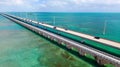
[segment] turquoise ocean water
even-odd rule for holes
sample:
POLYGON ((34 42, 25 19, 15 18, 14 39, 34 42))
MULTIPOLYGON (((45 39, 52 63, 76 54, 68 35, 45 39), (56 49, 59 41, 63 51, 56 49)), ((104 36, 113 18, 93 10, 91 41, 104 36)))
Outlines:
POLYGON ((112 40, 119 42, 120 42, 120 25, 119 27, 120 23, 120 13, 41 13, 38 12, 34 13, 9 13, 12 14, 22 17, 31 19, 39 21, 53 25, 66 28, 79 32, 81 32, 95 36, 100 36, 100 37, 112 40), (101 34, 103 33, 104 23, 107 22, 106 25, 106 33, 105 35, 101 34), (55 18, 55 24, 54 21, 54 16, 55 18))
MULTIPOLYGON (((93 67, 98 66, 93 64, 93 65, 86 61, 71 54, 67 51, 55 45, 55 43, 53 43, 34 33, 15 23, 1 16, 0 17, 0 58, 0 67, 84 67, 93 67)), ((95 36, 99 36, 108 39, 120 42, 120 13, 39 13, 37 12, 31 13, 26 12, 28 13, 23 12, 25 13, 8 13, 11 14, 22 17, 27 18, 38 21, 61 27, 70 29, 75 31, 84 33, 89 34, 95 36), (106 34, 104 35, 102 34, 105 21, 107 22, 106 30, 106 34)), ((114 54, 118 56, 120 56, 120 50, 110 47, 106 46, 100 47, 102 45, 91 41, 86 40, 87 42, 95 46, 100 48, 103 50, 107 51, 114 54), (101 48, 105 48, 103 49, 101 48), (108 50, 105 50, 106 49, 108 50)), ((71 35, 72 37, 77 39, 78 40, 80 39, 71 35)), ((67 36, 70 36, 66 34, 64 34, 67 36)))

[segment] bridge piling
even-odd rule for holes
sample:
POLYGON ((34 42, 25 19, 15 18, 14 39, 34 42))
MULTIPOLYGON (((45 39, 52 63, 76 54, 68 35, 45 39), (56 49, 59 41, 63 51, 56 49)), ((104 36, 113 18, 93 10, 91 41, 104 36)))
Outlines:
POLYGON ((86 54, 83 50, 79 49, 79 53, 81 56, 85 56, 86 54))

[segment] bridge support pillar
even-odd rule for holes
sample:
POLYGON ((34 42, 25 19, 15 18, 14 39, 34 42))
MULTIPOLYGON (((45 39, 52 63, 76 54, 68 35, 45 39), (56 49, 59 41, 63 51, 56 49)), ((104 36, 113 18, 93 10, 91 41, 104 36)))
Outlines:
POLYGON ((114 64, 115 67, 120 67, 120 64, 114 64))
POLYGON ((54 40, 54 38, 52 37, 49 38, 52 40, 54 40))
POLYGON ((68 43, 67 45, 67 48, 70 49, 71 49, 71 47, 68 43))
POLYGON ((62 44, 62 41, 60 40, 58 40, 58 44, 62 44))
POLYGON ((108 63, 109 61, 106 60, 102 58, 95 56, 95 58, 98 64, 103 65, 108 63))
POLYGON ((108 60, 100 57, 94 56, 98 64, 102 65, 109 64, 110 64, 116 67, 120 67, 120 63, 115 63, 113 62, 115 61, 111 62, 108 60))
POLYGON ((82 50, 80 48, 79 53, 80 55, 85 56, 86 53, 82 50))

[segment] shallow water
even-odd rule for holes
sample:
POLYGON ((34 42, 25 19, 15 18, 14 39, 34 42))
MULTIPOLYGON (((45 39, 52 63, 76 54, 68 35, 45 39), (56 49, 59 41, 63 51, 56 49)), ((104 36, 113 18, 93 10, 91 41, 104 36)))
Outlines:
POLYGON ((32 32, 17 24, 7 19, 0 16, 0 47, 0 67, 84 67, 93 67, 96 65, 92 65, 77 57, 73 55, 61 48, 57 46, 53 43, 32 32))
MULTIPOLYGON (((91 62, 88 58, 86 61, 82 59, 84 58, 82 57, 79 58, 67 51, 57 46, 56 45, 56 44, 49 41, 34 33, 15 23, 0 16, 0 58, 0 67, 42 67, 84 67, 98 67, 97 64, 92 63, 94 64, 88 63, 91 62)), ((28 13, 23 12, 21 13, 10 13, 21 17, 28 18, 33 20, 37 20, 37 21, 46 23, 57 26, 70 29, 75 31, 84 33, 89 34, 95 36, 100 36, 100 37, 120 42, 120 22, 120 13, 42 13, 36 12, 28 13), (102 34, 105 21, 107 22, 106 33, 105 35, 102 34)), ((120 50, 115 48, 110 47, 87 40, 84 40, 91 45, 104 51, 109 52, 119 57, 120 57, 120 50)), ((82 39, 68 34, 62 33, 66 36, 67 36, 77 39, 75 40, 79 40, 82 39)))

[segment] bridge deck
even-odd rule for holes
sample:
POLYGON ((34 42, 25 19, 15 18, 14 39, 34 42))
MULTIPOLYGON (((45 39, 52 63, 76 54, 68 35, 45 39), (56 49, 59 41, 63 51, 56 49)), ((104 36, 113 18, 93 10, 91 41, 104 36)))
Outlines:
MULTIPOLYGON (((78 32, 77 32, 70 30, 65 30, 64 28, 56 27, 56 31, 57 30, 71 34, 77 36, 90 40, 100 43, 105 44, 109 46, 112 46, 120 49, 120 43, 109 40, 101 38, 99 39, 94 38, 94 36, 89 35, 78 32)), ((55 27, 54 26, 46 24, 38 23, 41 25, 51 28, 55 27)), ((34 21, 32 22, 36 23, 38 22, 34 21)))
MULTIPOLYGON (((77 36, 81 37, 82 38, 83 38, 97 42, 103 44, 114 47, 120 49, 120 43, 118 42, 113 41, 101 38, 99 39, 97 39, 93 36, 86 34, 78 32, 73 31, 71 30, 67 30, 63 28, 57 27, 56 27, 56 31, 57 30, 67 33, 77 36)), ((45 27, 54 28, 55 26, 54 26, 47 24, 39 22, 39 24, 38 22, 27 19, 15 16, 13 16, 19 18, 23 20, 25 20, 31 22, 45 26, 45 27)))

